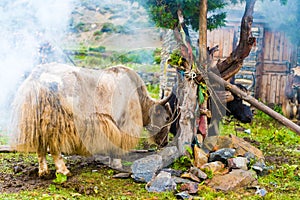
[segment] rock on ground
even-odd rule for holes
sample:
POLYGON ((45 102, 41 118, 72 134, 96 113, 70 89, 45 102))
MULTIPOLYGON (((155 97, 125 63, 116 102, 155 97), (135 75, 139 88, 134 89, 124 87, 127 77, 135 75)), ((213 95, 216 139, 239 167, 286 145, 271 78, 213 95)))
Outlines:
POLYGON ((147 191, 152 192, 157 192, 172 191, 176 189, 176 185, 177 186, 170 173, 163 171, 161 171, 154 179, 147 183, 146 187, 147 191))
POLYGON ((209 186, 217 190, 228 191, 232 191, 236 189, 250 185, 251 185, 255 182, 257 182, 256 177, 256 173, 253 171, 249 171, 251 170, 246 171, 241 169, 236 169, 238 170, 234 170, 228 174, 224 175, 217 175, 212 178, 208 185, 209 186))
POLYGON ((157 171, 162 168, 163 165, 162 156, 158 155, 151 155, 137 160, 133 162, 133 165, 131 166, 132 172, 133 173, 132 176, 136 181, 143 182, 149 182, 154 176, 157 171))

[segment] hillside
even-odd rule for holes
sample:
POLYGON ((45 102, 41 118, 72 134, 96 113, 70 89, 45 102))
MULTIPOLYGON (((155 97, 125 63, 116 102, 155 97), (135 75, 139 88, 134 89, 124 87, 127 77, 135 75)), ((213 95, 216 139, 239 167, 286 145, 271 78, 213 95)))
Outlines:
POLYGON ((95 47, 103 46, 108 51, 121 51, 119 50, 127 51, 141 49, 154 49, 161 46, 161 42, 159 38, 159 30, 155 27, 153 23, 149 21, 146 11, 141 7, 136 4, 132 4, 126 1, 121 0, 113 1, 101 1, 90 0, 86 1, 82 1, 76 5, 75 9, 72 13, 72 17, 70 23, 71 34, 68 34, 67 40, 68 44, 72 44, 86 46, 97 46, 95 47))

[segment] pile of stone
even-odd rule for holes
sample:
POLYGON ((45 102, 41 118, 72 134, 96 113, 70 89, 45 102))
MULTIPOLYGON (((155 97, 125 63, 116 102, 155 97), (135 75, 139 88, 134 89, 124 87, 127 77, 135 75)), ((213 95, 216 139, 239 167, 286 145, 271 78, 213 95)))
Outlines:
MULTIPOLYGON (((181 184, 179 196, 183 198, 190 195, 197 193, 199 183, 203 183, 212 188, 223 191, 233 191, 242 187, 250 187, 259 189, 257 180, 257 176, 266 174, 270 171, 270 167, 265 166, 263 153, 257 148, 253 146, 248 142, 241 138, 232 135, 230 136, 215 136, 206 138, 201 148, 197 146, 194 147, 194 159, 193 166, 187 171, 183 172, 179 170, 175 170, 167 167, 177 158, 179 157, 177 147, 174 146, 165 148, 156 154, 147 156, 138 160, 134 161, 131 167, 132 173, 131 177, 140 182, 146 182, 146 189, 151 192, 175 191, 177 187, 177 184, 181 184)), ((264 191, 263 195, 265 194, 265 190, 259 190, 264 191)))

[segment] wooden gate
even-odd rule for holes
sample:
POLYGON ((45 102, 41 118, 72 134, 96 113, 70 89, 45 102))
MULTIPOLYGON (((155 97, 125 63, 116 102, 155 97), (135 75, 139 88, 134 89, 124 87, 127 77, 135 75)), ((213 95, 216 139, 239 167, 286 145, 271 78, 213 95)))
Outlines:
POLYGON ((272 32, 266 29, 264 33, 264 37, 263 48, 260 57, 257 64, 257 84, 255 97, 266 103, 271 104, 281 104, 284 96, 284 87, 285 89, 287 75, 291 72, 291 69, 293 65, 293 55, 294 49, 292 45, 288 41, 284 33, 276 32, 272 32))
MULTIPOLYGON (((236 81, 246 86, 246 87, 252 84, 253 79, 251 74, 254 74, 255 80, 255 86, 252 92, 255 97, 265 103, 270 104, 280 104, 282 103, 287 74, 291 73, 291 68, 296 66, 296 51, 292 44, 289 43, 284 33, 278 32, 273 32, 264 27, 263 23, 258 24, 253 24, 252 31, 257 40, 257 45, 252 50, 249 55, 244 61, 243 68, 235 75, 236 81)), ((219 45, 219 52, 214 53, 214 60, 216 61, 219 59, 223 60, 231 53, 238 43, 239 35, 239 25, 232 25, 208 33, 208 46, 213 47, 211 46, 219 45)))

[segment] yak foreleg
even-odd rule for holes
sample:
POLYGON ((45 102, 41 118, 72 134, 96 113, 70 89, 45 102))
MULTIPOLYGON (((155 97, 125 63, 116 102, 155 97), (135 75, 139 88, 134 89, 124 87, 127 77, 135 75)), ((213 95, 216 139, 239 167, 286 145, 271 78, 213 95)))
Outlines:
POLYGON ((61 155, 61 152, 58 150, 59 149, 52 146, 50 146, 50 152, 52 156, 56 169, 56 173, 64 174, 65 175, 70 176, 71 174, 69 170, 67 168, 63 159, 61 155))
POLYGON ((37 152, 39 167, 38 175, 41 177, 46 175, 50 173, 49 172, 46 159, 47 149, 46 147, 39 147, 37 152))

